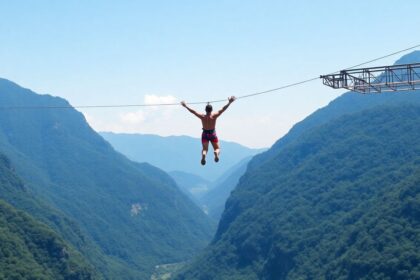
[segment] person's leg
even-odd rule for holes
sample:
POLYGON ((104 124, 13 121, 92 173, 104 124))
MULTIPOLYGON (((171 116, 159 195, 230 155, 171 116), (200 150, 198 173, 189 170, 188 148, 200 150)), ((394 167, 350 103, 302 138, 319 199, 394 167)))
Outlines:
POLYGON ((205 161, 206 155, 208 151, 209 142, 207 141, 202 141, 202 155, 201 164, 204 165, 206 164, 206 159, 205 161))
POLYGON ((215 162, 218 162, 219 160, 220 150, 220 146, 218 140, 217 142, 213 141, 212 144, 214 150, 214 154, 215 158, 214 157, 215 162))

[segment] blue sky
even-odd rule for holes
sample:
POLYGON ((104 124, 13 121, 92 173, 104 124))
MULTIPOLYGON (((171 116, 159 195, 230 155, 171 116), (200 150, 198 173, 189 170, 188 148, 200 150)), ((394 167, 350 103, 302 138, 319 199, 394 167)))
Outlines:
MULTIPOLYGON (((341 69, 376 57, 420 43, 420 37, 414 37, 418 34, 420 2, 416 1, 198 1, 169 0, 139 1, 66 1, 48 0, 0 1, 0 77, 9 79, 40 93, 47 93, 68 99, 73 105, 142 103, 160 101, 197 101, 225 98, 231 95, 241 95, 277 87, 341 69)), ((343 92, 323 87, 320 80, 306 85, 257 97, 237 101, 218 122, 218 131, 221 138, 253 147, 269 147, 296 123, 315 110, 325 105, 343 92)), ((169 108, 87 109, 82 111, 94 129, 107 131, 200 136, 200 122, 180 107, 169 108)), ((398 56, 374 64, 392 64, 398 56)))

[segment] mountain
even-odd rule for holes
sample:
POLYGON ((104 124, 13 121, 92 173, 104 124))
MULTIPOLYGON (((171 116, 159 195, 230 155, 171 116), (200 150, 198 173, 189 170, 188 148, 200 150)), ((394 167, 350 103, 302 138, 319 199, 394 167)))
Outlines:
MULTIPOLYGON (((420 279, 420 256, 418 252, 420 205, 419 187, 420 183, 420 91, 366 95, 346 93, 293 127, 286 136, 280 139, 266 152, 254 157, 248 165, 247 170, 228 200, 214 239, 202 254, 182 269, 173 279, 277 279, 420 279)), ((420 52, 414 52, 400 59, 397 63, 420 62, 420 52)))
POLYGON ((408 54, 403 56, 394 63, 396 64, 404 64, 419 63, 420 61, 420 51, 414 51, 408 54))
POLYGON ((234 166, 230 169, 213 183, 211 189, 205 194, 200 199, 201 204, 207 209, 208 215, 216 221, 220 220, 220 218, 223 212, 226 200, 227 200, 230 194, 234 189, 238 183, 240 178, 245 172, 248 164, 252 157, 247 157, 234 166))
POLYGON ((7 279, 99 279, 99 277, 86 261, 69 246, 54 232, 25 213, 17 210, 5 202, 0 200, 0 226, 1 230, 0 235, 0 279, 7 279))
MULTIPOLYGON (((54 230, 23 211, 17 209, 3 200, 6 197, 14 202, 23 200, 25 196, 25 189, 23 183, 14 173, 8 159, 0 154, 0 194, 1 196, 0 203, 0 279, 101 279, 100 275, 94 269, 90 264, 88 260, 79 253, 58 234, 54 230)), ((30 197, 28 193, 25 200, 30 201, 30 197)))
MULTIPOLYGON (((180 192, 174 181, 164 172, 148 164, 132 162, 117 152, 100 136, 89 127, 82 114, 72 109, 25 109, 20 106, 48 106, 52 107, 69 106, 68 102, 60 98, 47 95, 38 95, 7 80, 0 79, 0 103, 5 107, 0 110, 0 151, 9 158, 18 175, 24 180, 28 190, 78 224, 83 233, 107 256, 121 266, 110 266, 106 276, 119 275, 120 279, 148 279, 157 264, 183 261, 189 258, 205 246, 209 240, 213 231, 213 224, 209 219, 193 202, 180 192)), ((76 248, 75 240, 70 240, 76 248)))
POLYGON ((216 236, 206 251, 181 273, 176 279, 395 279, 416 279, 420 274, 420 255, 418 249, 420 214, 420 105, 381 106, 344 116, 303 134, 296 141, 279 149, 273 148, 268 151, 269 159, 247 171, 227 202, 216 236))
POLYGON ((129 269, 116 259, 106 255, 95 243, 81 228, 76 221, 72 219, 56 208, 55 208, 38 194, 34 193, 15 172, 15 170, 8 158, 0 153, 0 199, 20 211, 26 213, 30 213, 31 218, 37 222, 44 224, 54 231, 59 237, 67 242, 71 243, 78 252, 85 257, 86 261, 93 265, 100 274, 109 276, 114 278, 122 272, 129 269))
MULTIPOLYGON (((201 139, 184 136, 175 136, 163 137, 155 135, 133 134, 121 134, 106 132, 99 133, 118 151, 125 155, 129 158, 138 162, 146 162, 158 167, 168 172, 174 171, 178 171, 190 173, 197 175, 209 181, 213 181, 242 159, 246 157, 254 155, 260 152, 260 149, 251 149, 236 143, 231 142, 221 141, 221 161, 216 164, 211 160, 204 168, 200 163, 201 148, 201 139)), ((209 153, 210 158, 213 154, 209 153)))

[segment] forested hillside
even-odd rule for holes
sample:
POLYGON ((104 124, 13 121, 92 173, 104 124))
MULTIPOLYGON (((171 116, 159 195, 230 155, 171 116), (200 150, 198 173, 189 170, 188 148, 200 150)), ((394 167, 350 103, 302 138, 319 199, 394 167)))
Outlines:
POLYGON ((58 209, 53 207, 41 193, 36 194, 30 189, 25 184, 15 173, 14 168, 8 158, 0 153, 0 199, 10 204, 17 209, 30 213, 31 217, 37 221, 45 224, 64 240, 72 244, 85 258, 89 262, 95 267, 99 274, 107 275, 107 279, 118 275, 123 271, 127 272, 127 268, 125 264, 117 259, 105 254, 86 232, 84 232, 75 220, 70 218, 58 209))
POLYGON ((204 254, 181 272, 176 279, 385 279, 420 279, 420 254, 418 249, 420 214, 420 105, 396 105, 380 106, 341 117, 302 133, 299 137, 280 148, 275 146, 265 154, 263 160, 254 160, 229 199, 215 238, 204 254))
MULTIPOLYGON (((9 158, 18 175, 24 179, 27 189, 77 223, 81 230, 113 263, 107 262, 94 265, 111 278, 116 274, 123 279, 149 278, 156 264, 182 261, 190 257, 207 244, 213 231, 213 224, 203 212, 183 194, 179 190, 172 179, 164 172, 147 164, 139 164, 130 161, 116 151, 88 126, 82 114, 72 109, 9 109, 0 111, 0 151, 9 158)), ((0 79, 0 102, 5 106, 17 107, 29 105, 34 106, 69 106, 68 102, 60 98, 36 94, 9 81, 0 79)), ((92 250, 87 250, 86 255, 94 263, 101 259, 96 254, 90 254, 92 250)), ((78 240, 71 239, 73 246, 78 247, 78 240)), ((54 225, 54 216, 45 217, 54 225)), ((66 224, 70 232, 75 229, 70 225, 66 224)), ((60 232, 64 237, 66 232, 60 232)))
MULTIPOLYGON (((15 203, 20 203, 26 201, 26 206, 29 206, 31 198, 28 193, 24 194, 24 187, 22 181, 14 174, 9 162, 4 156, 0 155, 0 258, 0 279, 100 279, 101 277, 89 262, 60 236, 46 225, 37 221, 28 214, 15 208, 4 201, 9 200, 15 203)), ((32 206, 36 207, 34 202, 32 206)))
POLYGON ((53 280, 60 279, 100 279, 100 277, 90 264, 80 255, 67 244, 59 236, 46 226, 38 222, 28 215, 15 209, 0 199, 0 279, 49 279, 53 280))

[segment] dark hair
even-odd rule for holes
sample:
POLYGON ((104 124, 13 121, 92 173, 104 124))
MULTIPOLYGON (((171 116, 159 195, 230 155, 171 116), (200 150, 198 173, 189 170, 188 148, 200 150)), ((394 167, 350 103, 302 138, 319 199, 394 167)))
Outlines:
POLYGON ((208 113, 212 112, 213 108, 212 109, 212 105, 208 104, 207 106, 206 104, 205 111, 208 113))

